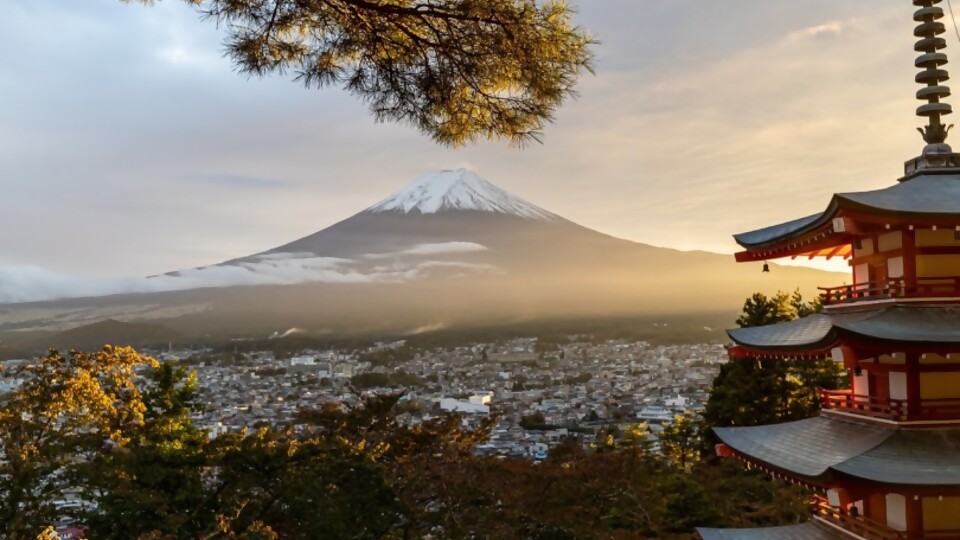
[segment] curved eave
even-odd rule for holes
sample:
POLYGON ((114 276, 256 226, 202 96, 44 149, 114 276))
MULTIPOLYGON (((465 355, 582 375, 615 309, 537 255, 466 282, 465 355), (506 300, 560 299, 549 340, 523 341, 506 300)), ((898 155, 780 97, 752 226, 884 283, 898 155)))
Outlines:
POLYGON ((854 477, 879 483, 902 485, 956 487, 960 482, 960 430, 898 430, 886 441, 874 448, 848 461, 832 466, 833 470, 854 477))
POLYGON ((761 348, 755 348, 738 345, 734 346, 728 348, 728 356, 732 359, 736 360, 745 359, 812 359, 821 358, 830 354, 831 350, 841 344, 839 340, 826 342, 824 345, 819 345, 813 348, 808 346, 791 349, 761 348))
MULTIPOLYGON (((849 239, 835 231, 833 219, 836 210, 829 209, 823 213, 752 232, 736 235, 735 240, 747 250, 735 254, 737 262, 746 262, 821 253, 827 254, 837 250, 837 247, 849 243, 849 239)), ((836 253, 832 256, 840 255, 844 256, 848 253, 836 253)))
POLYGON ((824 348, 836 340, 833 319, 828 315, 819 314, 792 321, 771 325, 727 330, 728 336, 738 345, 748 352, 756 354, 768 354, 797 352, 813 349, 824 348))
POLYGON ((818 314, 788 322, 758 327, 727 330, 729 337, 749 356, 793 356, 800 354, 808 356, 827 351, 841 341, 853 341, 941 345, 955 348, 960 342, 960 306, 894 306, 878 309, 818 314))
POLYGON ((738 455, 769 468, 785 472, 805 481, 821 482, 836 481, 836 474, 880 484, 918 487, 956 487, 960 482, 960 429, 908 430, 843 420, 832 417, 821 416, 795 422, 753 427, 713 428, 719 439, 738 455))
POLYGON ((816 482, 828 478, 831 467, 869 451, 890 437, 894 431, 888 428, 829 419, 825 417, 816 417, 805 420, 765 426, 714 428, 714 432, 721 441, 737 453, 776 469, 816 482))
POLYGON ((772 226, 756 230, 734 235, 734 239, 743 247, 748 248, 760 247, 777 243, 781 239, 785 238, 805 232, 815 230, 818 226, 822 225, 823 219, 825 213, 819 213, 772 226))
POLYGON ((939 225, 943 227, 960 225, 960 175, 923 175, 887 188, 871 191, 835 194, 824 212, 769 227, 735 235, 734 239, 746 250, 737 254, 737 261, 749 261, 802 255, 817 256, 831 256, 829 249, 850 239, 838 234, 854 232, 850 226, 841 231, 835 230, 834 220, 847 214, 856 215, 858 220, 889 224, 898 223, 939 225))

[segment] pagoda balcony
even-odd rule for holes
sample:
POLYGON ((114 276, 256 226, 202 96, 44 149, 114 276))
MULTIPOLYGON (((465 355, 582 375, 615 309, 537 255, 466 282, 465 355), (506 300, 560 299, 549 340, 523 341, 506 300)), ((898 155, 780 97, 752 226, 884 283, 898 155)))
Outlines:
POLYGON ((853 302, 895 299, 954 298, 960 298, 960 276, 946 277, 914 278, 900 278, 827 288, 820 288, 820 296, 825 306, 854 303, 853 302))
POLYGON ((899 422, 923 422, 960 421, 960 398, 922 399, 912 407, 907 400, 883 399, 873 396, 852 394, 852 390, 820 390, 821 410, 853 413, 858 415, 899 422))
POLYGON ((859 537, 871 540, 956 540, 960 539, 960 530, 945 530, 914 532, 909 532, 898 531, 881 522, 862 516, 852 514, 848 511, 830 505, 826 499, 816 495, 811 502, 812 509, 816 518, 859 537))
POLYGON ((834 526, 849 532, 861 538, 872 540, 898 540, 933 539, 938 537, 928 536, 920 537, 895 530, 884 523, 851 513, 840 508, 831 506, 825 498, 817 496, 812 499, 812 506, 814 514, 817 518, 834 526))

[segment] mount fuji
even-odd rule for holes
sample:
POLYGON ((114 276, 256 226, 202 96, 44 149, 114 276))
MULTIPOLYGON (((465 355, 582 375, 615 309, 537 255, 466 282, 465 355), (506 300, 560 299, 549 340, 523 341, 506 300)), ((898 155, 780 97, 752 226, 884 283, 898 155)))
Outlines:
POLYGON ((184 335, 267 335, 279 329, 296 327, 320 333, 409 333, 429 329, 557 318, 716 312, 736 312, 746 296, 754 292, 800 289, 809 293, 817 286, 841 281, 838 276, 807 268, 779 267, 770 275, 761 275, 755 265, 737 265, 731 256, 702 252, 685 252, 627 241, 586 228, 501 189, 471 171, 461 169, 426 174, 394 194, 347 219, 312 234, 277 247, 210 266, 177 271, 142 279, 111 295, 3 305, 0 311, 0 332, 16 330, 63 330, 108 319, 161 323, 184 335))

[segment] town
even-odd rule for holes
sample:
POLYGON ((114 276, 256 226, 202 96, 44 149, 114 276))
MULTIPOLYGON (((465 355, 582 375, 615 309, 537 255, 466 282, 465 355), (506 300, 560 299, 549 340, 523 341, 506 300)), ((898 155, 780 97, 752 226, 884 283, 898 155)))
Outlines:
POLYGON ((219 353, 211 351, 146 351, 162 360, 184 363, 196 371, 204 408, 193 420, 213 437, 223 433, 259 427, 295 424, 298 412, 332 403, 354 406, 367 394, 401 394, 402 422, 414 423, 445 413, 460 413, 466 426, 476 425, 480 419, 493 414, 498 421, 489 441, 476 451, 493 455, 544 459, 552 446, 575 434, 586 446, 592 444, 598 431, 623 434, 640 424, 646 424, 652 445, 661 426, 671 423, 677 413, 702 411, 708 397, 710 385, 727 356, 724 346, 716 344, 684 345, 653 345, 644 341, 610 340, 595 344, 586 336, 570 336, 565 344, 548 343, 532 338, 423 350, 410 348, 404 341, 377 344, 360 350, 304 350, 294 354, 276 354, 271 351, 219 353))

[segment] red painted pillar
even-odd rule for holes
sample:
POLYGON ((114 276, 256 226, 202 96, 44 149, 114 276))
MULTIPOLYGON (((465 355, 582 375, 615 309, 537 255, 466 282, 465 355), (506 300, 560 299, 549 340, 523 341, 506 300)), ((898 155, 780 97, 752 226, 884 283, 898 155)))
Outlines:
POLYGON ((924 538, 922 499, 913 495, 907 496, 906 505, 907 529, 907 537, 911 540, 920 540, 924 538))
POLYGON ((917 293, 917 256, 915 231, 907 230, 902 231, 903 263, 904 273, 903 277, 904 281, 904 289, 903 294, 908 296, 917 293))
POLYGON ((907 400, 908 418, 913 418, 920 413, 921 405, 920 363, 920 353, 906 353, 907 400))

